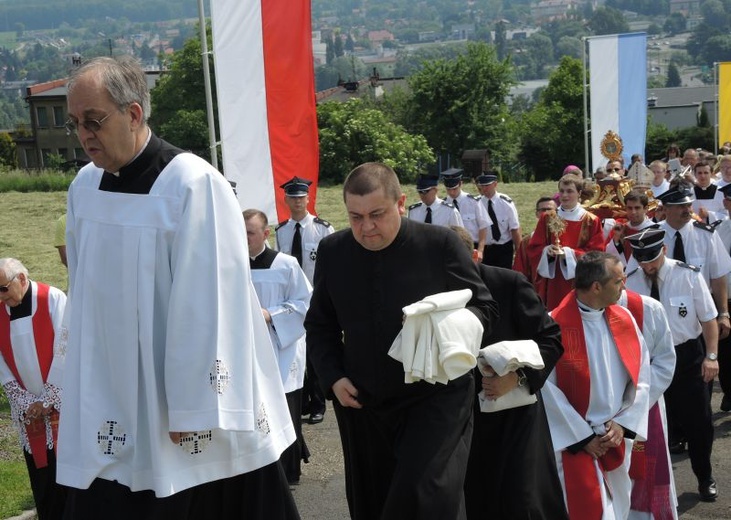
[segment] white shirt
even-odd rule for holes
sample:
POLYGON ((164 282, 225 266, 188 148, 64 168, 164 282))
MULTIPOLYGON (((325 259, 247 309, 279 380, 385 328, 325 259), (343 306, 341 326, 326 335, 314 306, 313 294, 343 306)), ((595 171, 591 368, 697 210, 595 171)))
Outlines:
MULTIPOLYGON (((722 242, 726 251, 731 253, 731 219, 725 218, 716 226, 715 230, 722 242)), ((727 276, 727 293, 731 299, 731 276, 727 276)))
POLYGON ((173 157, 146 195, 101 191, 99 186, 103 171, 92 164, 82 168, 69 189, 66 237, 71 294, 64 319, 68 321, 68 348, 54 351, 65 358, 64 374, 49 373, 49 382, 62 375, 64 394, 59 430, 57 482, 84 490, 97 478, 116 481, 135 491, 152 489, 159 498, 208 482, 249 472, 274 462, 296 438, 269 336, 251 280, 246 237, 238 202, 225 178, 205 161, 186 152, 173 157), (194 432, 176 445, 169 440, 170 432, 194 432))
MULTIPOLYGON (((731 270, 731 259, 729 255, 717 233, 696 227, 691 220, 679 229, 683 242, 686 260, 688 264, 699 267, 709 288, 711 280, 727 275, 731 270)), ((665 230, 664 242, 667 247, 666 258, 673 258, 676 230, 669 225, 666 221, 662 221, 659 228, 665 230)), ((672 315, 668 317, 672 322, 672 315)))
MULTIPOLYGON (((317 251, 320 240, 326 236, 334 233, 334 228, 326 221, 308 214, 299 222, 301 227, 300 232, 302 240, 302 268, 310 283, 313 283, 315 264, 317 256, 317 251)), ((276 249, 284 253, 291 255, 291 247, 297 221, 290 219, 280 224, 275 228, 276 249)))
POLYGON ((715 183, 711 183, 707 188, 702 188, 698 185, 694 186, 695 199, 690 206, 697 215, 700 209, 704 208, 710 213, 709 218, 709 222, 713 222, 720 219, 725 215, 728 215, 723 205, 724 196, 715 183), (705 193, 707 189, 715 191, 713 198, 707 199, 699 198, 699 194, 705 193))
POLYGON ((512 241, 512 236, 511 231, 516 230, 520 227, 517 209, 512 199, 506 195, 497 192, 490 198, 483 196, 479 200, 482 203, 489 218, 488 205, 488 201, 492 201, 493 207, 497 220, 498 228, 500 232, 500 236, 497 242, 493 239, 490 227, 489 225, 487 232, 487 245, 502 244, 512 241))
MULTIPOLYGON (((718 314, 709 289, 701 273, 695 268, 666 257, 663 265, 658 272, 658 285, 660 300, 666 312, 672 335, 674 345, 679 345, 685 342, 698 337, 702 332, 701 323, 714 319, 718 314)), ((628 274, 626 285, 628 289, 643 295, 650 295, 651 281, 640 268, 628 274)))
POLYGON ((422 202, 411 205, 408 209, 408 218, 421 222, 425 222, 427 211, 427 207, 431 208, 432 218, 432 224, 445 226, 448 227, 452 226, 465 227, 459 211, 453 205, 438 197, 436 197, 432 204, 428 206, 422 202))
MULTIPOLYGON (((479 202, 479 198, 462 190, 457 198, 457 207, 459 211, 465 227, 472 237, 474 243, 479 242, 479 230, 490 228, 491 222, 488 216, 485 207, 479 202)), ((447 202, 454 205, 454 199, 447 197, 447 202)))
POLYGON ((268 327, 279 366, 279 370, 285 392, 291 392, 303 387, 306 364, 306 349, 304 321, 309 305, 312 288, 296 259, 286 254, 279 252, 268 269, 251 269, 251 276, 261 307, 267 310, 272 318, 268 327))
POLYGON ((656 198, 661 194, 669 190, 670 186, 669 182, 665 178, 659 186, 655 186, 654 184, 651 184, 651 190, 653 194, 653 197, 656 198))

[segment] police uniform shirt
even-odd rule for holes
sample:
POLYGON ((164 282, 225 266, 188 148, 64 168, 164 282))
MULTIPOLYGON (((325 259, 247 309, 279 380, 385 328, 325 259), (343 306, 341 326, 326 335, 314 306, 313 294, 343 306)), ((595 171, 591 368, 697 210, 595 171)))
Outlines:
POLYGON ((490 230, 488 230, 486 245, 504 244, 512 240, 511 231, 520 228, 517 210, 512 199, 504 194, 497 192, 490 198, 483 196, 479 199, 487 214, 488 202, 491 199, 493 206, 493 210, 497 218, 498 228, 500 232, 500 236, 497 242, 494 241, 490 230))
POLYGON ((408 218, 421 222, 425 222, 427 210, 427 207, 431 208, 432 218, 432 224, 446 226, 446 227, 455 226, 464 227, 463 221, 459 211, 453 205, 438 197, 436 197, 432 204, 428 206, 422 202, 417 203, 409 206, 408 218))
MULTIPOLYGON (((727 218, 713 224, 717 227, 715 227, 716 233, 721 240, 726 251, 731 253, 731 219, 727 218)), ((731 276, 727 276, 727 290, 730 299, 731 297, 731 276)))
MULTIPOLYGON (((731 272, 731 258, 718 235, 709 227, 696 224, 691 220, 679 229, 683 242, 686 262, 691 265, 699 267, 706 283, 710 287, 711 280, 719 278, 731 272)), ((676 230, 665 221, 661 221, 659 228, 665 231, 664 242, 667 248, 666 257, 673 258, 676 230)))
MULTIPOLYGON (((462 190, 457 199, 458 208, 465 228, 470 234, 475 243, 479 241, 479 230, 489 228, 492 222, 488 216, 487 211, 477 197, 462 190)), ((447 197, 447 202, 454 205, 454 199, 447 197)))
MULTIPOLYGON (((311 284, 313 279, 318 246, 321 239, 333 233, 335 229, 326 221, 307 213, 307 214, 299 223, 301 227, 300 232, 302 239, 302 268, 311 284)), ((291 219, 279 224, 275 229, 276 249, 284 253, 291 255, 291 247, 297 221, 291 219)))
MULTIPOLYGON (((708 286, 698 268, 666 257, 663 265, 658 272, 658 284, 660 301, 665 309, 675 346, 700 336, 702 331, 701 323, 717 318, 717 311, 708 286)), ((650 296, 651 281, 640 268, 628 274, 626 288, 643 295, 650 296)))
MULTIPOLYGON (((629 259, 626 258, 624 252, 619 252, 613 240, 608 240, 606 247, 606 252, 616 256, 625 266, 626 272, 629 272, 640 266, 634 256, 630 255, 629 259)), ((627 237, 637 233, 649 227, 659 227, 659 225, 645 216, 645 220, 638 226, 634 228, 628 221, 625 225, 629 228, 625 230, 625 239, 622 244, 622 248, 631 247, 626 240, 627 237)))

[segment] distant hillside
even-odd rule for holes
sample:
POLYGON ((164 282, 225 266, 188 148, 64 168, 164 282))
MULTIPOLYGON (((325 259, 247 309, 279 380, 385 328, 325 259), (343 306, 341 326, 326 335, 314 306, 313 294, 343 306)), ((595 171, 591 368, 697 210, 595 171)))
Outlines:
POLYGON ((122 1, 97 0, 0 0, 0 31, 16 31, 22 23, 22 30, 33 30, 58 28, 63 22, 72 27, 83 27, 87 21, 125 18, 133 22, 151 22, 197 17, 197 2, 193 0, 129 0, 122 1))

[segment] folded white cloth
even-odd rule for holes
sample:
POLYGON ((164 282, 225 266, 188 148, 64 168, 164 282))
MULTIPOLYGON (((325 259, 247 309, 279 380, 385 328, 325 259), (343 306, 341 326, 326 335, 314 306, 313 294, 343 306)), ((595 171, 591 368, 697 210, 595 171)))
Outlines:
POLYGON ((446 383, 467 373, 476 365, 476 357, 482 337, 483 329, 479 319, 470 311, 464 308, 471 297, 471 290, 466 289, 432 295, 403 308, 406 318, 402 329, 392 344, 389 353, 391 357, 403 363, 406 383, 424 380, 430 383, 446 383))
POLYGON ((556 263, 561 266, 561 271, 565 280, 575 279, 576 257, 574 250, 569 247, 563 247, 564 256, 553 261, 549 261, 549 257, 546 251, 552 246, 546 246, 541 256, 537 269, 537 273, 544 278, 553 279, 555 276, 556 263))
MULTIPOLYGON (((545 367, 538 345, 532 340, 518 340, 514 341, 504 341, 489 345, 480 350, 477 361, 480 371, 485 377, 490 377, 493 373, 486 370, 489 365, 498 376, 503 376, 510 372, 524 367, 536 369, 541 369, 545 367)), ((483 389, 479 394, 480 411, 488 413, 532 404, 537 401, 537 396, 530 393, 528 386, 523 386, 514 389, 495 400, 488 400, 483 389)))

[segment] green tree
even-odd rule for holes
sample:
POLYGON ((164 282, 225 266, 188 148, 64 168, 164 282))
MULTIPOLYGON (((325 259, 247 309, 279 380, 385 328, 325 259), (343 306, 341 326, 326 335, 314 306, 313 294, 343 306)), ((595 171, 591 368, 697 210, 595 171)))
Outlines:
POLYGON ((566 164, 583 164, 584 160, 583 68, 581 60, 563 56, 557 69, 551 74, 548 85, 542 93, 536 106, 524 115, 520 125, 521 129, 520 157, 534 174, 535 180, 540 181, 558 178, 566 164))
POLYGON ((402 182, 413 182, 417 174, 423 172, 428 164, 434 163, 434 155, 423 136, 410 134, 402 127, 390 121, 382 111, 368 107, 361 99, 351 99, 345 103, 329 102, 319 105, 317 109, 319 133, 320 161, 320 181, 331 183, 341 183, 349 171, 363 162, 378 161, 389 165, 395 170, 402 182))
POLYGON ((663 28, 664 31, 672 35, 675 35, 685 31, 686 29, 686 19, 684 15, 679 12, 675 12, 670 15, 665 21, 663 28))
POLYGON ((509 114, 506 99, 510 89, 515 83, 512 66, 508 60, 498 61, 494 47, 481 43, 470 43, 467 47, 467 52, 451 60, 442 59, 425 62, 421 70, 409 78, 409 84, 412 94, 410 102, 410 131, 424 135, 429 145, 439 152, 449 152, 458 158, 465 149, 489 148, 493 157, 501 159, 511 155, 516 149, 513 137, 514 123, 509 114))
POLYGON ((594 12, 592 17, 589 21, 589 26, 595 35, 605 35, 609 34, 626 33, 630 31, 629 26, 623 15, 619 10, 609 7, 599 7, 594 12))
POLYGON ((723 30, 728 30, 728 17, 723 3, 719 0, 706 0, 701 3, 701 12, 703 16, 704 22, 710 26, 723 30))
POLYGON ((0 165, 10 168, 17 168, 17 163, 16 146, 10 134, 6 132, 2 132, 0 135, 0 165))
POLYGON ((507 45, 506 28, 504 22, 501 20, 495 24, 495 39, 494 43, 497 50, 497 56, 498 60, 502 61, 506 58, 507 52, 507 45))
POLYGON ((665 87, 681 87, 681 77, 678 68, 675 63, 671 62, 668 68, 668 73, 666 82, 665 87))
MULTIPOLYGON (((196 37, 188 40, 180 51, 174 53, 169 71, 161 76, 151 93, 152 109, 150 124, 159 136, 174 143, 181 148, 195 152, 207 160, 211 159, 208 146, 208 127, 207 123, 204 80, 202 72, 202 64, 200 40, 196 37)), ((215 76, 212 60, 210 64, 212 88, 215 93, 215 76)), ((210 26, 207 29, 209 48, 212 48, 210 26)), ((214 115, 217 125, 217 112, 216 99, 214 95, 214 115)), ((213 59, 209 56, 209 61, 213 59)))

